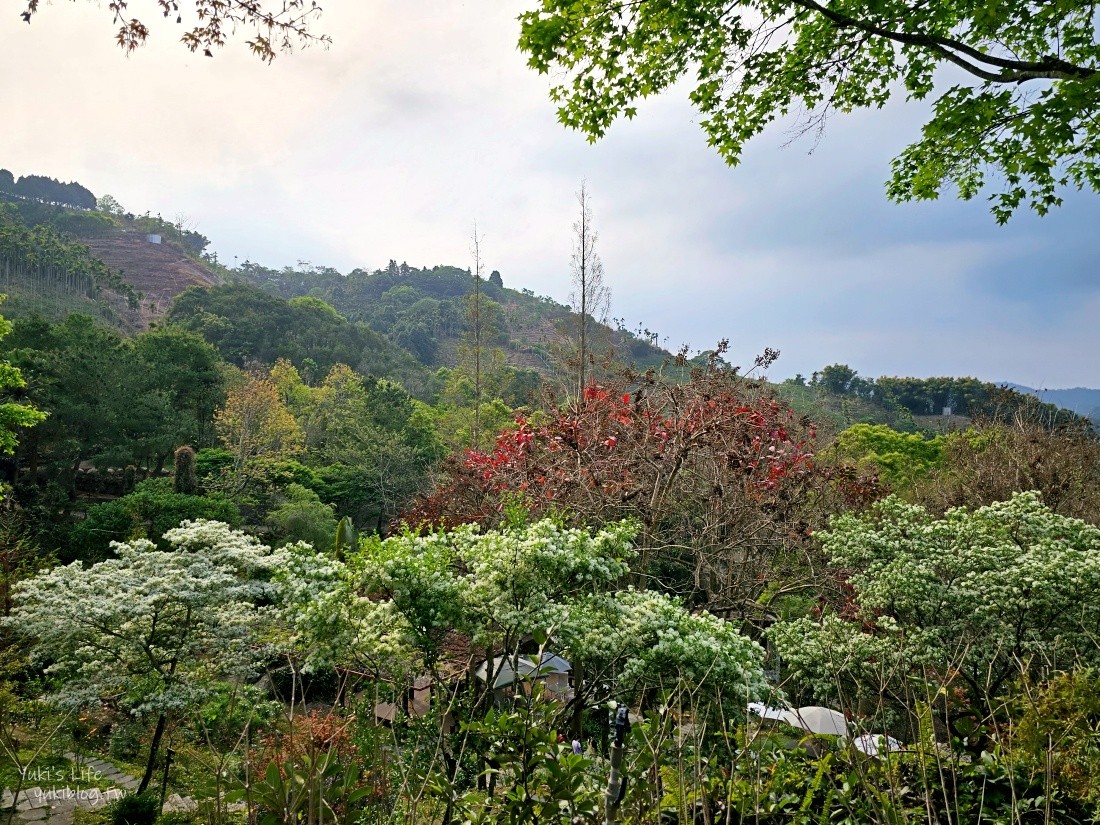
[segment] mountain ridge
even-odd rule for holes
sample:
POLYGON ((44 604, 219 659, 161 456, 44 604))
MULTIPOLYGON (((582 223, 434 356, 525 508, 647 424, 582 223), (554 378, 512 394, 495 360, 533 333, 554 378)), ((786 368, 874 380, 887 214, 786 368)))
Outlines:
POLYGON ((1015 383, 1007 383, 1004 385, 1024 394, 1032 395, 1047 403, 1051 403, 1097 421, 1100 421, 1100 388, 1077 387, 1056 389, 1038 389, 1015 383))

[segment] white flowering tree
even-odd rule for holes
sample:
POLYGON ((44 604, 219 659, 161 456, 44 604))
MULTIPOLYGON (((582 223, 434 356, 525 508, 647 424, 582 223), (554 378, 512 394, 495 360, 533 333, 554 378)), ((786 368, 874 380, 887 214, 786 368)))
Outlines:
MULTIPOLYGON (((507 657, 516 658, 522 641, 529 637, 549 639, 561 654, 592 675, 575 700, 581 705, 597 686, 622 698, 635 698, 648 689, 683 678, 696 687, 717 689, 740 703, 767 693, 761 666, 764 651, 725 622, 706 614, 692 615, 678 601, 656 593, 612 590, 628 573, 636 527, 628 522, 612 524, 594 533, 545 519, 530 525, 480 533, 475 525, 423 535, 407 533, 382 540, 370 539, 345 563, 298 551, 280 576, 289 622, 313 657, 325 663, 350 663, 373 672, 410 674, 434 669, 447 631, 456 630, 466 635, 490 663, 503 667, 507 657)), ((487 684, 495 683, 495 674, 487 672, 487 684)))
POLYGON ((891 497, 879 503, 871 517, 841 516, 823 536, 824 548, 834 566, 847 575, 851 599, 815 619, 781 622, 770 633, 792 677, 821 697, 848 693, 886 697, 911 707, 912 698, 944 697, 950 720, 989 720, 1012 680, 1023 673, 1033 676, 1079 664, 1100 666, 1100 528, 1053 513, 1034 493, 1020 493, 1008 500, 974 510, 954 509, 937 519, 922 508, 891 497))
POLYGON ((728 700, 726 710, 737 715, 749 700, 777 696, 777 691, 766 683, 761 666, 763 652, 758 644, 740 634, 734 625, 707 613, 689 613, 677 599, 659 592, 628 590, 603 594, 567 605, 557 635, 577 664, 583 663, 586 675, 579 700, 595 704, 608 697, 634 701, 664 687, 684 686, 701 697, 728 700))
POLYGON ((209 696, 218 680, 248 678, 263 655, 262 630, 271 610, 258 606, 269 601, 275 592, 267 581, 278 561, 269 548, 220 522, 186 522, 163 536, 171 549, 159 552, 147 539, 113 544, 118 557, 84 568, 78 562, 55 568, 18 584, 15 591, 15 608, 5 623, 34 639, 33 655, 48 665, 46 672, 56 689, 50 700, 70 709, 112 702, 137 716, 156 720, 140 792, 148 786, 166 724, 209 696))

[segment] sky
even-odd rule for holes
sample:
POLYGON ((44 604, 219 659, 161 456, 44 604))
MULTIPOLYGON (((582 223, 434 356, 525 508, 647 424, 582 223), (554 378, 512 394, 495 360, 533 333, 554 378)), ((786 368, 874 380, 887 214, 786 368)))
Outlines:
POLYGON ((782 352, 769 377, 779 379, 845 362, 863 375, 968 376, 1041 388, 1100 387, 1099 195, 1069 193, 1064 206, 1043 219, 1024 213, 997 227, 983 200, 895 205, 884 198, 890 159, 918 135, 923 109, 905 104, 833 118, 823 138, 792 140, 792 122, 781 123, 750 144, 739 167, 729 169, 709 147, 683 87, 642 103, 637 119, 619 122, 595 145, 558 124, 547 78, 528 69, 516 46, 521 0, 328 0, 316 30, 332 35, 333 45, 279 56, 270 66, 248 54, 243 30, 212 58, 193 55, 178 43, 179 27, 155 17, 153 0, 131 0, 132 13, 149 11, 150 43, 129 57, 114 45, 110 11, 97 2, 42 4, 31 26, 18 19, 23 0, 4 0, 0 28, 0 168, 79 181, 98 195, 110 193, 130 211, 186 217, 210 239, 222 263, 249 260, 277 268, 305 261, 342 270, 382 268, 390 258, 416 266, 471 265, 471 233, 477 224, 487 270, 499 269, 506 285, 567 301, 576 191, 587 180, 615 319, 657 331, 666 347, 704 349, 728 338, 732 363, 748 364, 767 346, 782 352))

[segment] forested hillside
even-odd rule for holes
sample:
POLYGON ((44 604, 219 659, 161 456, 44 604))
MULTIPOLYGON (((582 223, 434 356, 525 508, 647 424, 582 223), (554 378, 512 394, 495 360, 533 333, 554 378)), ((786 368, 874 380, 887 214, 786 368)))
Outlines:
POLYGON ((1051 403, 1036 400, 1008 385, 1001 385, 975 378, 940 377, 922 378, 885 376, 877 378, 864 378, 846 364, 826 365, 807 379, 800 375, 782 382, 775 390, 791 405, 836 430, 858 423, 884 424, 903 432, 925 432, 931 434, 964 428, 974 419, 1004 419, 1026 409, 1030 417, 1045 419, 1050 426, 1074 423, 1085 417, 1051 403))
MULTIPOLYGON (((248 282, 286 298, 310 296, 324 300, 350 319, 365 322, 428 365, 453 366, 459 359, 473 285, 471 270, 448 266, 420 269, 391 260, 386 268, 370 272, 358 268, 345 275, 330 268, 320 267, 276 271, 246 262, 234 272, 248 282)), ((569 362, 572 349, 571 309, 544 296, 536 296, 531 290, 506 287, 502 274, 494 270, 481 283, 486 345, 500 350, 509 366, 536 370, 544 376, 571 372, 569 362)), ((642 370, 659 366, 668 353, 654 345, 656 336, 648 331, 628 331, 620 322, 615 329, 602 324, 597 346, 600 357, 612 363, 631 364, 642 370)))
POLYGON ((38 311, 59 319, 71 312, 86 312, 126 330, 135 326, 141 296, 117 271, 108 266, 87 247, 48 223, 31 224, 25 221, 17 207, 4 201, 0 195, 0 288, 9 298, 5 311, 12 316, 38 311))

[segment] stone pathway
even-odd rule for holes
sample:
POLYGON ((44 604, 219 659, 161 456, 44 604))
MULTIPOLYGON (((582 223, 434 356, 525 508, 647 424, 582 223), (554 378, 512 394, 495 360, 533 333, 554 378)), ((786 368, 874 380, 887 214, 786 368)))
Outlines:
POLYGON ((129 775, 125 774, 112 764, 96 757, 78 757, 75 753, 68 752, 64 756, 77 766, 78 776, 82 776, 91 781, 106 780, 117 786, 129 791, 135 791, 140 785, 139 780, 129 775))
MULTIPOLYGON (((140 784, 139 780, 123 772, 112 764, 96 757, 82 757, 68 751, 64 755, 71 763, 74 776, 85 783, 106 781, 116 786, 106 790, 66 788, 61 780, 52 787, 30 787, 20 792, 18 799, 13 799, 11 791, 5 790, 0 801, 0 821, 6 821, 6 814, 13 804, 16 810, 14 821, 17 825, 72 825, 74 810, 100 808, 122 797, 124 793, 136 791, 140 784)), ((170 794, 163 805, 163 812, 195 810, 197 802, 190 797, 182 797, 178 794, 170 794)), ((230 809, 243 809, 243 803, 235 803, 230 809)), ((57 779, 64 780, 64 773, 57 779)))
POLYGON ((140 784, 137 779, 119 770, 116 766, 97 758, 83 758, 67 752, 64 756, 73 763, 71 770, 75 777, 85 783, 107 781, 116 787, 104 790, 95 788, 79 789, 66 786, 64 773, 60 773, 52 787, 35 786, 22 790, 16 800, 10 791, 5 790, 0 801, 0 818, 6 819, 6 812, 14 805, 16 812, 13 822, 19 825, 72 825, 74 810, 100 808, 119 798, 126 792, 133 792, 140 784))

